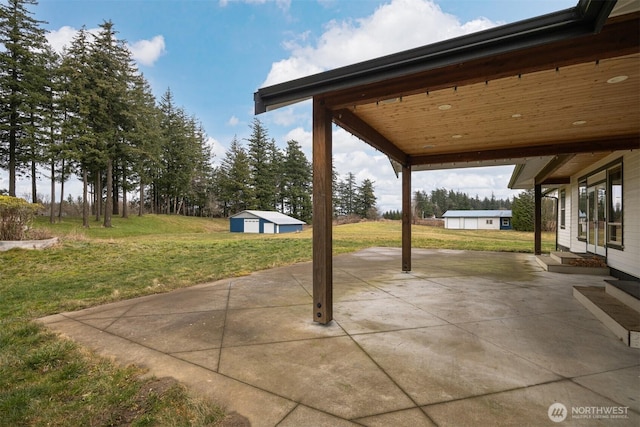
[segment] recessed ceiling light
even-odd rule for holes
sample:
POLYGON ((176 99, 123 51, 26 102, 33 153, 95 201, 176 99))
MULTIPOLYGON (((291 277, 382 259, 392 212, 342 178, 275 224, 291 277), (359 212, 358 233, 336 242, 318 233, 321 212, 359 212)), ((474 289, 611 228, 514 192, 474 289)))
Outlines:
POLYGON ((514 113, 516 114, 512 114, 511 117, 514 118, 518 118, 522 117, 522 114, 518 113, 514 113))
POLYGON ((438 105, 438 109, 442 111, 444 111, 448 110, 452 108, 452 105, 448 104, 443 104, 439 106, 438 105))
POLYGON ((587 123, 587 121, 583 120, 578 120, 571 123, 575 126, 579 126, 583 125, 587 123))
POLYGON ((397 98, 391 98, 380 101, 381 104, 389 104, 394 103, 399 101, 399 98, 395 97, 397 98))
POLYGON ((460 134, 456 134, 452 135, 453 140, 454 139, 458 139, 462 138, 462 135, 460 134))
POLYGON ((620 75, 611 78, 607 80, 607 83, 614 84, 614 83, 618 83, 624 81, 628 79, 628 76, 624 75, 620 75))

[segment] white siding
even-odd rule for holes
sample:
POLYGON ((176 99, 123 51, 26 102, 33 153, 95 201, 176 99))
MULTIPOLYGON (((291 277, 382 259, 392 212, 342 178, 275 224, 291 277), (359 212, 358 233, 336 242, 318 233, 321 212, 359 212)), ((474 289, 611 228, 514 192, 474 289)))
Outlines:
POLYGON ((464 224, 463 228, 466 229, 470 229, 474 230, 478 229, 478 218, 462 218, 462 220, 464 224))
POLYGON ((579 253, 587 251, 585 242, 577 240, 578 218, 578 178, 585 175, 621 158, 623 162, 623 238, 624 250, 608 248, 607 253, 607 262, 610 267, 640 278, 640 150, 633 151, 617 152, 612 154, 589 168, 582 171, 571 178, 571 186, 567 193, 571 195, 571 215, 567 217, 567 224, 570 224, 570 229, 558 234, 559 244, 570 247, 571 251, 579 253), (565 244, 568 238, 570 245, 565 244))
POLYGON ((459 229, 460 227, 460 218, 445 218, 445 225, 447 229, 459 229))
MULTIPOLYGON (((577 200, 578 192, 578 188, 577 184, 574 186, 561 187, 557 193, 558 201, 558 217, 557 221, 558 227, 558 245, 570 249, 572 240, 577 237, 577 214, 576 215, 575 222, 572 214, 573 210, 573 200, 575 200, 575 208, 577 213, 578 206, 577 200), (560 193, 563 189, 566 190, 565 203, 565 228, 560 228, 561 221, 560 220, 561 211, 560 200, 560 193)), ((583 252, 583 250, 577 252, 583 252)))
POLYGON ((478 223, 477 225, 478 229, 491 230, 500 230, 501 218, 488 218, 486 217, 482 218, 482 217, 478 219, 478 223))
POLYGON ((625 155, 623 161, 623 238, 624 250, 609 249, 607 255, 607 261, 610 267, 611 267, 635 276, 640 278, 640 151, 636 150, 625 155))

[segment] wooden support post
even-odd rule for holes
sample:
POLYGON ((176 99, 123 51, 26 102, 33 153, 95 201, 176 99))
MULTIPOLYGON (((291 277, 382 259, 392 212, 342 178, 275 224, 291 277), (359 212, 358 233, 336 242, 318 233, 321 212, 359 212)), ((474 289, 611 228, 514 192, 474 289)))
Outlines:
POLYGON ((313 321, 323 324, 328 324, 333 318, 333 310, 332 292, 333 288, 332 271, 332 219, 333 215, 332 196, 332 117, 331 112, 324 107, 324 101, 314 98, 313 103, 313 239, 313 321))
POLYGON ((541 184, 535 184, 534 189, 534 254, 539 256, 542 252, 541 247, 542 216, 542 193, 541 184))
POLYGON ((402 171, 402 271, 411 271, 411 220, 412 216, 411 201, 411 167, 404 164, 402 171))

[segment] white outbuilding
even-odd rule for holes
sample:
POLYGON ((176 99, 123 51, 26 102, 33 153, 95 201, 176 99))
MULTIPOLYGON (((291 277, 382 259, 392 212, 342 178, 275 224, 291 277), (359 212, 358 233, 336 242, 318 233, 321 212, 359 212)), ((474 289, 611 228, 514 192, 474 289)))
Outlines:
POLYGON ((449 229, 494 230, 512 230, 512 210, 449 210, 442 215, 445 220, 445 228, 449 229))

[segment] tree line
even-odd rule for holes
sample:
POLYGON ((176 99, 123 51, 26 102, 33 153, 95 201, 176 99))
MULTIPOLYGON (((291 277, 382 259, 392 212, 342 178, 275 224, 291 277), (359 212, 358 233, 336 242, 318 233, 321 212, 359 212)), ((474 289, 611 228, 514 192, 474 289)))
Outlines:
MULTIPOLYGON (((176 213, 205 207, 211 188, 211 155, 204 130, 198 119, 176 105, 170 88, 157 103, 148 83, 133 61, 125 42, 119 39, 111 20, 101 23, 97 34, 92 34, 84 26, 60 55, 46 41, 41 21, 35 19, 29 7, 37 4, 36 0, 9 0, 0 4, 0 93, 3 101, 0 107, 0 167, 9 172, 8 195, 16 196, 16 178, 29 177, 32 183, 32 198, 35 203, 38 171, 46 170, 51 183, 51 201, 55 200, 56 183, 60 185, 61 206, 65 182, 74 174, 83 180, 83 224, 87 227, 90 205, 97 220, 104 214, 104 226, 111 226, 111 214, 119 214, 119 205, 123 207, 122 216, 128 216, 126 195, 138 188, 142 204, 147 203, 154 213, 176 213)), ((54 215, 52 202, 51 220, 54 215)))
MULTIPOLYGON (((8 0, 0 4, 0 166, 9 173, 8 195, 16 197, 16 181, 18 177, 30 177, 33 202, 37 202, 37 176, 44 171, 51 183, 50 216, 53 223, 56 192, 59 196, 58 219, 62 214, 64 186, 71 176, 79 176, 83 181, 82 206, 83 225, 88 227, 90 214, 109 228, 112 215, 128 216, 129 194, 137 194, 138 215, 144 212, 208 216, 228 216, 245 209, 278 210, 307 222, 311 221, 311 166, 297 141, 288 141, 285 150, 279 149, 260 121, 254 120, 246 149, 236 137, 218 168, 213 168, 211 148, 207 144, 208 138, 199 120, 177 105, 169 88, 158 101, 152 93, 149 83, 137 68, 125 41, 118 38, 112 21, 104 21, 95 35, 83 27, 61 54, 56 53, 46 40, 42 21, 35 19, 29 8, 38 4, 36 0, 8 0)), ((351 173, 344 182, 335 173, 336 215, 374 216, 375 200, 372 181, 366 180, 360 186, 351 173)))
MULTIPOLYGON (((218 210, 216 214, 226 217, 246 209, 255 210, 276 210, 309 223, 312 218, 312 167, 298 142, 294 140, 288 141, 285 150, 280 150, 277 146, 275 140, 268 137, 268 131, 258 119, 254 119, 250 138, 246 139, 247 148, 237 138, 233 139, 220 166, 214 172, 213 179, 218 210)), ((357 215, 363 218, 377 218, 376 198, 372 181, 368 179, 358 183, 354 174, 349 172, 343 180, 334 169, 333 173, 334 217, 357 215)))
MULTIPOLYGON (((478 196, 472 197, 465 193, 440 188, 433 190, 429 193, 425 191, 416 191, 413 195, 412 203, 413 215, 416 218, 441 218, 444 213, 449 210, 488 210, 511 209, 512 205, 511 199, 497 199, 492 192, 491 198, 485 197, 481 200, 478 196)), ((382 216, 387 219, 401 219, 401 211, 387 211, 382 216)))

